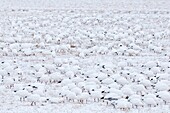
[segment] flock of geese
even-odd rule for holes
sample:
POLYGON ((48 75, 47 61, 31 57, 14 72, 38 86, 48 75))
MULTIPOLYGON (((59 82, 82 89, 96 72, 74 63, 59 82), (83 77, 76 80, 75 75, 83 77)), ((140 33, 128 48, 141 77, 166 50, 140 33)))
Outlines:
POLYGON ((21 104, 28 103, 31 105, 40 105, 66 103, 66 102, 84 104, 95 102, 105 103, 107 105, 111 105, 118 109, 127 109, 143 107, 153 107, 166 105, 170 105, 170 44, 168 43, 170 40, 170 16, 161 12, 147 12, 143 13, 133 12, 126 12, 78 10, 42 11, 36 12, 29 10, 31 11, 13 11, 0 17, 0 97, 6 97, 1 99, 1 103, 5 103, 9 101, 13 104, 20 101, 21 104))

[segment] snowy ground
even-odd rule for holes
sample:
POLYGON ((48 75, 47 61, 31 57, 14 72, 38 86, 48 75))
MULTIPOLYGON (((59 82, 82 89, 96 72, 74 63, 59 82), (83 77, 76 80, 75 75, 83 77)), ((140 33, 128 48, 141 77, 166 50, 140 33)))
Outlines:
POLYGON ((0 9, 4 9, 19 8, 37 9, 41 9, 45 8, 45 9, 49 8, 56 9, 77 9, 104 9, 129 10, 147 10, 145 11, 152 10, 170 10, 169 8, 170 6, 170 1, 166 0, 47 0, 49 1, 45 0, 1 0, 0 3, 0 9))
MULTIPOLYGON (((0 55, 0 62, 9 61, 12 67, 18 66, 26 76, 24 81, 14 83, 21 85, 35 83, 36 77, 31 75, 30 66, 37 64, 52 64, 55 58, 62 59, 69 59, 71 62, 71 66, 78 66, 85 72, 94 68, 96 64, 102 62, 106 63, 110 62, 116 65, 114 72, 122 72, 117 66, 119 62, 127 62, 132 64, 132 66, 125 69, 132 73, 135 72, 139 73, 146 71, 146 68, 140 67, 149 61, 157 61, 165 63, 169 63, 170 47, 170 30, 169 32, 170 24, 170 4, 165 0, 160 0, 156 2, 153 0, 145 0, 145 2, 141 0, 137 1, 133 0, 129 2, 128 0, 121 0, 112 1, 106 0, 101 2, 101 0, 88 0, 84 1, 82 0, 66 1, 58 0, 59 2, 52 0, 52 3, 38 0, 34 3, 29 0, 12 0, 6 0, 0 2, 1 11, 0 14, 0 48, 2 48, 0 55), (122 44, 123 45, 129 44, 126 39, 127 34, 120 34, 123 32, 128 32, 132 36, 129 40, 133 42, 135 38, 135 50, 130 54, 127 52, 124 53, 124 48, 118 47, 122 44), (50 38, 39 39, 39 34, 45 35, 47 32, 58 39, 52 42, 50 38), (25 49, 14 47, 15 41, 23 46, 26 45, 25 49), (62 49, 65 52, 51 51, 54 48, 62 49), (34 49, 30 51, 27 47, 28 42, 34 49), (118 55, 115 54, 113 48, 118 49, 118 55), (56 46, 59 43, 63 44, 63 48, 56 46), (28 10, 8 10, 11 9, 21 9, 30 9, 28 10), (63 38, 62 42, 58 42, 59 38, 63 38), (68 41, 63 39, 68 36, 68 41), (54 10, 42 10, 44 9, 56 9, 54 10), (71 44, 68 48, 67 43, 71 44), (129 26, 132 31, 128 30, 129 26), (17 63, 17 64, 13 62, 14 59, 17 63), (35 48, 38 44, 39 48, 35 48), (93 53, 90 51, 96 51, 93 53), (36 52, 36 55, 32 54, 36 52), (119 40, 120 36, 122 39, 119 40), (152 36, 153 33, 155 37, 152 36)), ((111 113, 122 112, 124 111, 117 110, 112 106, 102 102, 96 103, 89 100, 87 104, 74 103, 68 102, 64 104, 46 104, 42 107, 39 103, 37 106, 30 106, 30 102, 20 102, 18 97, 16 97, 13 89, 6 88, 5 93, 0 89, 0 113, 28 113, 32 112, 39 113, 83 113, 87 112, 92 113, 111 113)), ((170 109, 169 104, 167 105, 163 105, 156 107, 149 107, 145 106, 144 108, 136 109, 131 109, 128 113, 169 113, 170 109)), ((8 85, 8 83, 1 82, 1 87, 8 85)), ((49 84, 50 89, 55 89, 55 86, 49 84)), ((153 93, 153 89, 148 92, 153 93)), ((19 76, 11 76, 15 78, 19 76)), ((1 68, 4 66, 1 63, 1 68)))
POLYGON ((32 112, 41 113, 87 113, 85 112, 92 113, 126 113, 124 112, 129 113, 169 113, 169 108, 167 106, 161 107, 151 108, 133 109, 129 111, 123 111, 114 109, 110 106, 104 106, 97 104, 87 104, 83 105, 67 104, 63 104, 65 105, 58 104, 60 105, 56 105, 38 106, 25 106, 9 105, 1 107, 0 112, 3 113, 28 113, 32 112))

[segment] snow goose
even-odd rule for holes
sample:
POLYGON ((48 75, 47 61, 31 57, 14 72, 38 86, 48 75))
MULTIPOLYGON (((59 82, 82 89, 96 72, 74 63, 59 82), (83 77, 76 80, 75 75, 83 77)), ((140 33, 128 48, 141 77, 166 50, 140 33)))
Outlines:
POLYGON ((12 74, 10 73, 14 73, 14 67, 13 66, 10 66, 6 67, 3 69, 7 71, 9 76, 12 74))
POLYGON ((17 93, 15 93, 18 97, 19 95, 20 101, 25 101, 25 97, 26 99, 28 95, 29 97, 30 93, 24 88, 21 90, 16 91, 18 90, 13 91, 17 93))
POLYGON ((80 88, 86 87, 85 86, 86 84, 83 80, 82 82, 80 82, 76 85, 80 88))
POLYGON ((54 64, 45 64, 44 66, 49 74, 50 74, 56 71, 56 65, 54 64))
POLYGON ((51 36, 48 34, 47 34, 44 36, 45 42, 49 43, 52 42, 52 36, 51 36))
POLYGON ((113 93, 117 94, 122 97, 124 96, 123 92, 121 90, 113 88, 109 88, 111 89, 108 89, 107 93, 113 93))
POLYGON ((65 101, 65 99, 57 97, 49 97, 49 102, 52 104, 64 103, 65 101))
POLYGON ((156 75, 156 76, 159 81, 164 80, 168 80, 170 77, 170 75, 167 73, 159 73, 157 74, 156 75))
POLYGON ((75 85, 75 83, 69 83, 68 85, 67 83, 69 90, 70 90, 78 86, 75 85))
POLYGON ((166 69, 166 73, 170 74, 170 65, 169 68, 166 69))
POLYGON ((119 89, 122 87, 121 85, 115 82, 114 82, 110 84, 109 83, 108 88, 112 88, 119 89))
POLYGON ((170 93, 167 91, 159 91, 161 92, 157 92, 157 97, 162 99, 163 101, 164 99, 165 104, 169 103, 170 101, 170 93))
MULTIPOLYGON (((36 79, 37 77, 37 82, 40 82, 40 78, 45 75, 44 74, 43 72, 36 72, 35 75, 36 79)), ((42 80, 41 82, 43 82, 42 80)))
POLYGON ((28 102, 31 102, 31 106, 36 105, 37 102, 41 102, 40 101, 41 96, 37 94, 32 94, 28 96, 27 99, 28 102))
POLYGON ((137 94, 141 94, 141 96, 144 92, 144 95, 147 91, 145 87, 143 86, 145 85, 139 84, 133 84, 132 87, 134 91, 136 91, 137 94))
POLYGON ((99 88, 99 85, 96 84, 96 83, 93 83, 92 81, 91 83, 89 82, 89 83, 87 82, 86 85, 84 86, 84 90, 86 90, 86 91, 91 91, 99 88), (93 84, 91 84, 92 82, 93 84), (90 84, 89 83, 90 83, 90 84))
POLYGON ((158 63, 154 61, 149 61, 143 65, 146 66, 148 69, 153 67, 157 67, 158 63))
POLYGON ((131 109, 132 108, 132 104, 131 103, 126 100, 128 99, 122 99, 124 98, 117 100, 117 103, 116 108, 119 109, 124 110, 122 111, 127 111, 131 109))
POLYGON ((69 102, 72 101, 74 102, 77 98, 77 97, 76 93, 72 92, 73 91, 68 91, 66 95, 67 99, 68 97, 69 102))
POLYGON ((135 98, 142 99, 141 95, 134 94, 130 96, 129 97, 128 99, 130 100, 135 98))
POLYGON ((135 56, 139 55, 139 51, 131 49, 127 49, 126 52, 128 53, 125 53, 129 56, 135 56))
POLYGON ((100 72, 99 72, 94 75, 97 75, 97 78, 100 80, 98 81, 106 79, 108 77, 107 74, 100 72))
POLYGON ((72 82, 75 82, 73 83, 78 84, 79 82, 83 82, 84 80, 80 77, 73 77, 72 80, 72 82))
POLYGON ((100 98, 104 96, 102 95, 101 91, 95 90, 93 91, 91 91, 90 94, 91 98, 95 101, 94 102, 96 101, 99 102, 100 98))
POLYGON ((12 90, 15 91, 22 90, 24 88, 23 84, 19 83, 15 83, 17 84, 14 84, 14 86, 12 90))
MULTIPOLYGON (((131 72, 130 72, 127 70, 122 70, 120 73, 121 76, 124 77, 129 80, 131 77, 131 72)), ((129 65, 129 64, 128 63, 128 65, 129 65)))
POLYGON ((42 68, 41 66, 39 70, 38 71, 38 72, 47 73, 47 70, 44 66, 44 64, 42 68))
POLYGON ((96 78, 86 78, 88 79, 83 79, 87 82, 92 82, 96 84, 100 84, 99 80, 96 78))
POLYGON ((126 85, 122 87, 121 90, 124 95, 130 96, 136 93, 131 89, 131 87, 127 85, 126 85))
POLYGON ((118 63, 118 68, 119 66, 121 70, 122 69, 123 71, 124 67, 127 67, 127 62, 123 61, 118 63))
POLYGON ((7 91, 8 90, 4 87, 6 86, 0 86, 0 95, 5 95, 7 91))
POLYGON ((39 78, 39 81, 42 83, 48 84, 50 81, 50 77, 48 75, 44 74, 39 78))
POLYGON ((15 79, 10 77, 6 78, 4 78, 3 82, 6 87, 12 89, 10 88, 14 87, 15 79))
POLYGON ((116 93, 111 92, 106 94, 105 93, 104 99, 107 100, 111 101, 112 100, 117 100, 121 98, 121 96, 120 95, 116 93))
POLYGON ((4 77, 8 75, 7 71, 3 69, 0 70, 0 74, 2 78, 3 80, 4 78, 4 77))
POLYGON ((157 104, 155 100, 153 99, 155 98, 149 97, 145 97, 142 99, 145 104, 150 107, 154 106, 154 108, 157 104))
POLYGON ((73 87, 75 88, 73 88, 69 90, 73 92, 77 95, 80 95, 82 93, 82 89, 78 87, 73 87))
POLYGON ((165 91, 166 89, 166 92, 169 88, 169 86, 163 82, 159 81, 161 82, 157 82, 155 85, 155 89, 158 91, 165 91))
POLYGON ((158 81, 159 80, 155 77, 150 77, 150 79, 148 79, 152 82, 150 83, 156 84, 158 81))
POLYGON ((43 97, 46 95, 45 91, 43 89, 39 88, 38 89, 34 91, 35 90, 31 91, 35 94, 37 94, 43 97))
POLYGON ((64 76, 59 72, 55 72, 49 75, 50 79, 50 82, 53 83, 60 81, 62 81, 62 80, 64 76))
POLYGON ((34 64, 36 65, 31 65, 31 69, 32 68, 34 69, 38 72, 42 66, 42 64, 34 64))
POLYGON ((161 70, 160 67, 152 67, 151 70, 154 74, 160 73, 161 70))
POLYGON ((125 78, 120 76, 120 77, 115 80, 115 82, 116 82, 120 84, 123 86, 124 85, 129 84, 129 81, 125 78))
POLYGON ((156 47, 152 50, 156 53, 162 53, 164 49, 161 47, 156 47))
POLYGON ((61 81, 61 85, 64 86, 68 84, 71 84, 72 82, 72 80, 68 78, 66 78, 61 81))
POLYGON ((101 81, 103 82, 100 83, 107 85, 108 85, 114 82, 114 79, 112 78, 107 78, 101 81))
POLYGON ((74 76, 75 75, 73 71, 67 71, 65 74, 66 77, 73 78, 74 76))
POLYGON ((69 91, 69 90, 68 86, 65 86, 61 87, 61 88, 58 93, 60 97, 64 97, 63 98, 65 97, 67 100, 67 97, 66 96, 69 91))
POLYGON ((90 96, 88 92, 83 92, 79 95, 78 95, 77 99, 78 99, 80 103, 85 103, 83 102, 87 103, 87 99, 88 100, 90 96))
POLYGON ((156 95, 153 93, 147 93, 149 94, 145 94, 144 97, 145 98, 154 98, 152 99, 156 100, 156 95))
POLYGON ((153 85, 150 80, 146 79, 143 79, 138 82, 141 84, 142 84, 147 88, 151 87, 153 85))

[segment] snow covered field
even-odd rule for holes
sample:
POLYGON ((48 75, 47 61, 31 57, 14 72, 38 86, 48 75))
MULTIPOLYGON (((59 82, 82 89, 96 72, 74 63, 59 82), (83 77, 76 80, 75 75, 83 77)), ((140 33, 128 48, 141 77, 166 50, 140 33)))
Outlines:
POLYGON ((104 9, 125 10, 147 10, 145 11, 152 10, 160 10, 158 11, 165 10, 170 10, 170 1, 168 0, 1 0, 0 3, 0 9, 22 8, 33 9, 45 9, 49 8, 56 9, 104 9))
POLYGON ((114 113, 118 112, 122 113, 126 112, 133 113, 170 113, 170 33, 170 20, 169 3, 165 0, 160 0, 156 2, 152 0, 139 1, 119 0, 114 1, 108 0, 103 1, 99 0, 76 0, 72 1, 50 0, 50 2, 42 1, 31 2, 31 0, 1 0, 0 5, 1 9, 0 14, 0 101, 0 113, 66 113, 114 113), (125 111, 119 110, 124 108, 125 111))

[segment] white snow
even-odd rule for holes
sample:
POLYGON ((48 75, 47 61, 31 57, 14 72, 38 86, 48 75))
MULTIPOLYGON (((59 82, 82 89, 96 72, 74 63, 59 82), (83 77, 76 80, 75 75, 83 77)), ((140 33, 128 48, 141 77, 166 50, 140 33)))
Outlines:
POLYGON ((0 3, 0 113, 51 113, 87 113, 121 113, 125 112, 134 113, 170 113, 170 70, 170 10, 170 1, 166 0, 1 0, 0 3))

